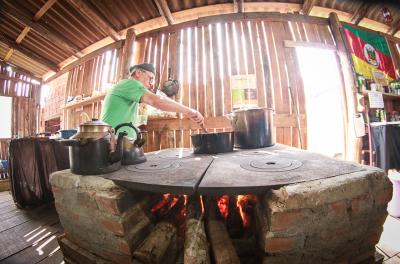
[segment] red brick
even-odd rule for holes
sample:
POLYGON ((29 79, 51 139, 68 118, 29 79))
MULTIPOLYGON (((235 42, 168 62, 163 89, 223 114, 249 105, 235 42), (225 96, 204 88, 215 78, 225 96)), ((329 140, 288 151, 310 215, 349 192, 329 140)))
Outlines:
POLYGON ((79 192, 77 198, 77 200, 80 206, 87 208, 95 209, 99 209, 98 208, 97 204, 94 198, 96 192, 92 191, 87 191, 85 192, 79 192))
POLYGON ((124 234, 124 230, 123 226, 120 222, 113 220, 104 218, 100 220, 101 226, 107 230, 119 236, 123 236, 124 234))
POLYGON ((118 243, 118 252, 125 253, 125 254, 130 255, 131 253, 131 249, 127 241, 125 240, 119 240, 118 243))
POLYGON ((385 189, 378 193, 375 198, 375 206, 384 205, 385 205, 391 200, 392 196, 392 188, 387 188, 389 189, 385 189))
POLYGON ((99 209, 102 211, 116 215, 120 214, 122 213, 118 205, 118 198, 120 194, 118 193, 98 193, 95 195, 95 199, 99 209))
POLYGON ((106 259, 113 261, 114 263, 123 264, 132 264, 132 256, 128 255, 121 255, 105 251, 102 251, 102 252, 98 254, 100 255, 106 259))
POLYGON ((353 213, 359 213, 364 211, 370 207, 371 205, 371 197, 369 194, 365 194, 365 195, 358 196, 352 199, 351 202, 351 208, 353 213))
POLYGON ((340 201, 329 204, 329 206, 333 211, 336 217, 341 218, 345 217, 347 213, 347 204, 346 200, 341 200, 343 201, 340 201))
POLYGON ((121 191, 113 191, 115 192, 110 192, 96 193, 95 198, 98 207, 101 211, 116 215, 121 215, 124 211, 133 206, 136 202, 134 198, 129 193, 121 191))
POLYGON ((285 230, 288 229, 296 223, 302 218, 302 210, 300 209, 295 209, 297 210, 292 210, 284 212, 280 212, 272 214, 271 221, 270 230, 273 231, 285 230))
POLYGON ((289 252, 294 250, 299 249, 303 246, 303 238, 299 237, 275 237, 271 238, 267 238, 266 243, 266 252, 269 253, 276 253, 289 252))

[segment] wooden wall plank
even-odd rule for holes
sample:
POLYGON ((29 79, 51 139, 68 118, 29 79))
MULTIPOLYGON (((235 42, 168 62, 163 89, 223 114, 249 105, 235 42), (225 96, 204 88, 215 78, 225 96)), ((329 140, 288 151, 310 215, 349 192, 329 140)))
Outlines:
MULTIPOLYGON (((212 55, 211 53, 212 59, 212 65, 213 83, 212 81, 213 89, 213 102, 215 111, 214 116, 219 116, 223 115, 223 89, 222 80, 220 76, 220 60, 219 56, 222 55, 219 51, 219 47, 221 43, 218 43, 218 31, 217 27, 221 25, 214 24, 210 27, 212 28, 211 35, 211 39, 212 55)), ((205 100, 212 100, 209 97, 205 100)))
POLYGON ((261 54, 261 46, 260 37, 263 34, 258 30, 261 29, 261 22, 253 22, 250 32, 250 36, 253 40, 253 55, 255 74, 256 74, 257 94, 258 106, 262 107, 266 107, 266 99, 264 75, 264 61, 267 58, 261 54))
POLYGON ((198 65, 196 62, 196 60, 198 52, 198 44, 196 40, 198 27, 194 27, 196 28, 192 28, 190 41, 188 46, 191 50, 190 59, 191 69, 190 74, 190 83, 189 92, 190 100, 190 104, 189 106, 193 109, 198 110, 198 94, 197 81, 199 72, 198 65))
POLYGON ((179 101, 184 105, 189 107, 190 97, 189 72, 190 68, 189 64, 190 54, 192 47, 189 47, 189 40, 190 36, 189 31, 191 31, 187 28, 187 29, 183 30, 182 41, 181 45, 182 53, 180 54, 181 58, 180 61, 182 64, 181 68, 181 72, 182 76, 180 76, 181 81, 182 79, 181 88, 179 92, 179 101))
POLYGON ((229 43, 231 31, 231 27, 229 23, 224 23, 223 26, 221 38, 222 46, 222 55, 221 53, 223 64, 224 62, 222 75, 223 81, 223 90, 224 98, 223 102, 224 106, 223 110, 224 110, 223 114, 227 114, 232 112, 232 100, 230 84, 231 69, 233 65, 232 64, 232 58, 230 58, 231 51, 230 50, 232 47, 232 43, 229 43))
POLYGON ((204 27, 204 39, 205 47, 204 51, 206 72, 206 80, 205 85, 206 83, 205 92, 205 116, 209 117, 210 116, 215 116, 214 114, 213 95, 214 97, 213 87, 212 74, 213 74, 211 66, 211 58, 212 44, 211 33, 212 29, 211 25, 204 27))
POLYGON ((196 64, 196 66, 199 71, 197 72, 198 80, 197 86, 198 100, 198 110, 201 114, 205 115, 206 108, 205 103, 206 92, 205 89, 206 89, 204 76, 205 72, 202 67, 205 65, 205 53, 204 32, 204 27, 199 27, 198 30, 197 47, 198 45, 198 58, 196 64))

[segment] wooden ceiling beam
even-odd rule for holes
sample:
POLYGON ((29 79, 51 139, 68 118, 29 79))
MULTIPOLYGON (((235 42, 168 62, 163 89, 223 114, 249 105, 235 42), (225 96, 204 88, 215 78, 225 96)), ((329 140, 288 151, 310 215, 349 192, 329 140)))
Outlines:
POLYGON ((66 38, 62 36, 55 33, 46 27, 39 23, 35 22, 24 13, 15 7, 8 5, 8 6, 0 9, 0 14, 4 16, 8 16, 13 18, 13 19, 18 21, 25 26, 29 27, 38 33, 43 37, 48 39, 56 45, 70 52, 76 54, 79 58, 80 54, 80 49, 74 44, 66 38))
POLYGON ((33 18, 33 21, 38 21, 51 7, 55 4, 57 0, 48 0, 36 13, 33 18))
POLYGON ((351 23, 358 25, 361 21, 366 15, 371 4, 369 1, 366 1, 364 0, 361 4, 357 9, 353 15, 351 19, 351 23))
POLYGON ((392 24, 392 26, 387 32, 387 34, 391 35, 395 35, 400 29, 400 19, 398 20, 397 21, 397 22, 392 24))
POLYGON ((243 13, 244 11, 243 0, 234 0, 233 4, 234 6, 234 12, 237 13, 243 13))
POLYGON ((154 0, 155 3, 159 12, 167 21, 168 25, 172 25, 174 24, 174 20, 171 12, 169 8, 166 0, 154 0))
POLYGON ((68 0, 69 3, 76 8, 79 12, 88 17, 91 21, 108 35, 115 41, 117 41, 121 40, 121 38, 119 34, 114 30, 110 24, 110 23, 105 20, 94 10, 84 1, 80 0, 68 0))
MULTIPOLYGON (((35 22, 39 20, 44 14, 57 0, 48 0, 38 11, 34 16, 33 19, 35 22)), ((16 43, 21 43, 22 41, 31 29, 29 26, 25 26, 21 33, 19 35, 16 40, 16 43)), ((4 61, 8 61, 11 57, 13 53, 14 49, 10 49, 6 56, 5 55, 4 61)))
POLYGON ((0 33, 0 41, 4 43, 10 47, 8 48, 12 48, 22 53, 26 56, 42 64, 50 69, 54 71, 58 71, 59 69, 57 65, 33 51, 14 42, 16 41, 13 40, 6 36, 2 33, 0 33))
POLYGON ((304 0, 302 8, 302 10, 301 10, 303 14, 308 15, 309 15, 311 11, 315 4, 315 0, 304 0))

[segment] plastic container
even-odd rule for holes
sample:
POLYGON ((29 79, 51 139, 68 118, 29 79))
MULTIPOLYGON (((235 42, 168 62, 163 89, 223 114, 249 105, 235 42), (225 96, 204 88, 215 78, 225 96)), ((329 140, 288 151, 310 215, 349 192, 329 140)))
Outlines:
POLYGON ((4 169, 8 169, 8 160, 1 160, 1 164, 4 169))
POLYGON ((60 133, 61 138, 67 139, 73 135, 77 133, 77 130, 73 129, 69 130, 61 130, 59 131, 60 133))

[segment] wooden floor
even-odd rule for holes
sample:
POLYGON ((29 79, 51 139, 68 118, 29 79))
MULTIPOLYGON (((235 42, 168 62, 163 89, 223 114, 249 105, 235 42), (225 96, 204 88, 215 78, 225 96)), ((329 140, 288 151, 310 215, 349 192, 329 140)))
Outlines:
POLYGON ((57 242, 56 237, 62 233, 63 231, 54 207, 52 206, 45 206, 32 210, 20 210, 14 204, 11 194, 8 192, 0 192, 0 263, 27 264, 32 264, 36 263, 45 264, 55 264, 64 263, 62 253, 57 242))
MULTIPOLYGON (((18 209, 14 204, 11 196, 9 192, 0 192, 0 263, 9 263, 32 264, 36 263, 45 264, 57 264, 64 263, 62 253, 59 248, 56 237, 63 232, 56 212, 54 206, 46 206, 30 211, 18 209)), ((377 246, 377 251, 385 257, 384 264, 400 264, 400 219, 388 216, 384 226, 384 231, 377 246)))

